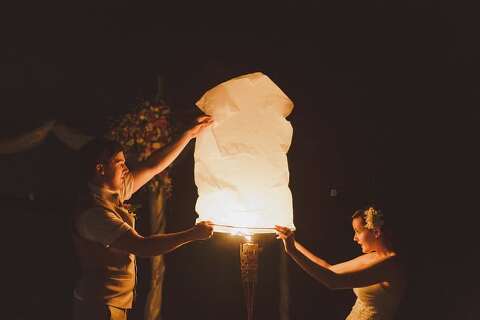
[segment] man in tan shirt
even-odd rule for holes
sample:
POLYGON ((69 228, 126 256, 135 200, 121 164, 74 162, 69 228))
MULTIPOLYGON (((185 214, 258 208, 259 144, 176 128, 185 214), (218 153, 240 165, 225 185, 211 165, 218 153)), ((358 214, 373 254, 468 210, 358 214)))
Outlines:
POLYGON ((176 233, 142 236, 135 231, 134 216, 124 205, 124 201, 128 199, 147 182, 170 165, 181 152, 191 139, 195 138, 203 129, 213 122, 209 116, 198 117, 196 124, 166 148, 158 151, 131 172, 125 162, 125 156, 119 144, 109 141, 97 139, 91 142, 82 149, 82 166, 89 187, 82 194, 73 221, 73 236, 76 250, 81 264, 82 274, 74 290, 74 320, 126 320, 128 310, 132 308, 136 278, 136 267, 135 256, 147 257, 164 254, 192 241, 207 239, 211 237, 213 229, 209 222, 201 222, 186 230, 176 233))

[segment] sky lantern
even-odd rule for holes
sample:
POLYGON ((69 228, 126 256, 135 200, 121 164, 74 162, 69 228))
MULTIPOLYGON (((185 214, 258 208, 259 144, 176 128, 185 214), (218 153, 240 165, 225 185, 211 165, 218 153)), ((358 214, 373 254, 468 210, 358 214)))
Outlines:
POLYGON ((198 188, 198 197, 195 209, 199 216, 197 221, 209 220, 214 222, 214 232, 223 232, 242 235, 246 239, 240 243, 240 263, 242 284, 244 289, 247 313, 247 319, 253 319, 254 292, 257 281, 258 258, 261 248, 254 238, 255 234, 275 233, 274 226, 281 225, 294 229, 292 197, 289 187, 289 175, 287 155, 292 139, 293 129, 286 117, 290 114, 293 108, 293 103, 269 77, 259 71, 231 79, 216 86, 205 93, 196 104, 204 113, 213 116, 215 123, 196 138, 195 153, 195 182, 198 188))
POLYGON ((293 131, 291 124, 285 119, 293 109, 293 103, 269 77, 259 71, 231 79, 218 85, 206 92, 196 104, 205 113, 214 117, 215 123, 196 139, 195 154, 195 182, 198 188, 198 197, 195 209, 199 216, 197 221, 210 220, 214 222, 216 232, 242 233, 248 235, 259 233, 274 233, 274 225, 283 225, 294 229, 293 219, 292 196, 289 187, 289 176, 287 153, 291 143, 293 131))

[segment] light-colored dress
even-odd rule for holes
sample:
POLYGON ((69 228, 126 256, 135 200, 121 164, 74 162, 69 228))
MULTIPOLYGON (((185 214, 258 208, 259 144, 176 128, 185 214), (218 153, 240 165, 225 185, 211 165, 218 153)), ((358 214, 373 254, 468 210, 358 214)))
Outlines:
POLYGON ((405 287, 403 279, 399 276, 395 281, 389 281, 389 286, 385 286, 382 284, 375 284, 370 286, 359 288, 354 288, 353 290, 357 298, 355 303, 351 311, 346 320, 393 320, 397 309, 403 295, 405 287))

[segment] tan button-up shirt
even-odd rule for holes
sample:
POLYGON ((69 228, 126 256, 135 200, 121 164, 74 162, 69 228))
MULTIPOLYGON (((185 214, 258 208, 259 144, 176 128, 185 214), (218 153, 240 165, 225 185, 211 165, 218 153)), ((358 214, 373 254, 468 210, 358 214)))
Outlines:
POLYGON ((135 227, 133 214, 128 211, 123 202, 131 197, 133 190, 133 176, 130 174, 126 176, 120 193, 93 185, 89 185, 89 194, 82 203, 75 216, 74 225, 74 238, 77 251, 82 267, 82 275, 76 287, 74 294, 78 299, 86 301, 99 302, 121 308, 132 308, 133 292, 135 285, 135 258, 133 254, 115 249, 110 246, 115 240, 127 231, 135 227))

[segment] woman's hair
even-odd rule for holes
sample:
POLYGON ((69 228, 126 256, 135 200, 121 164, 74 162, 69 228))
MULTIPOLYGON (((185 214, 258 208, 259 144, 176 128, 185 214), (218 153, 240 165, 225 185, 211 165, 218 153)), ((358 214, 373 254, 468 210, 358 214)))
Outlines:
POLYGON ((119 143, 115 141, 102 138, 95 138, 82 147, 79 151, 78 163, 78 167, 80 176, 79 179, 85 183, 92 180, 94 176, 96 169, 96 165, 100 163, 106 163, 110 161, 116 154, 123 151, 122 147, 119 143))
POLYGON ((383 238, 390 244, 392 244, 393 237, 393 233, 389 224, 385 219, 383 212, 377 208, 372 206, 367 207, 369 208, 364 209, 360 209, 356 210, 352 216, 352 220, 357 218, 361 218, 365 227, 369 229, 378 228, 381 232, 383 238))
POLYGON ((352 219, 356 218, 361 217, 363 221, 366 228, 371 229, 377 228, 382 229, 382 227, 385 223, 384 217, 382 212, 378 209, 372 206, 370 206, 366 209, 362 210, 358 210, 352 215, 352 219))
POLYGON ((365 219, 364 215, 365 211, 364 209, 359 209, 357 210, 356 210, 352 216, 352 220, 356 218, 360 218, 364 221, 362 222, 365 223, 365 219))

